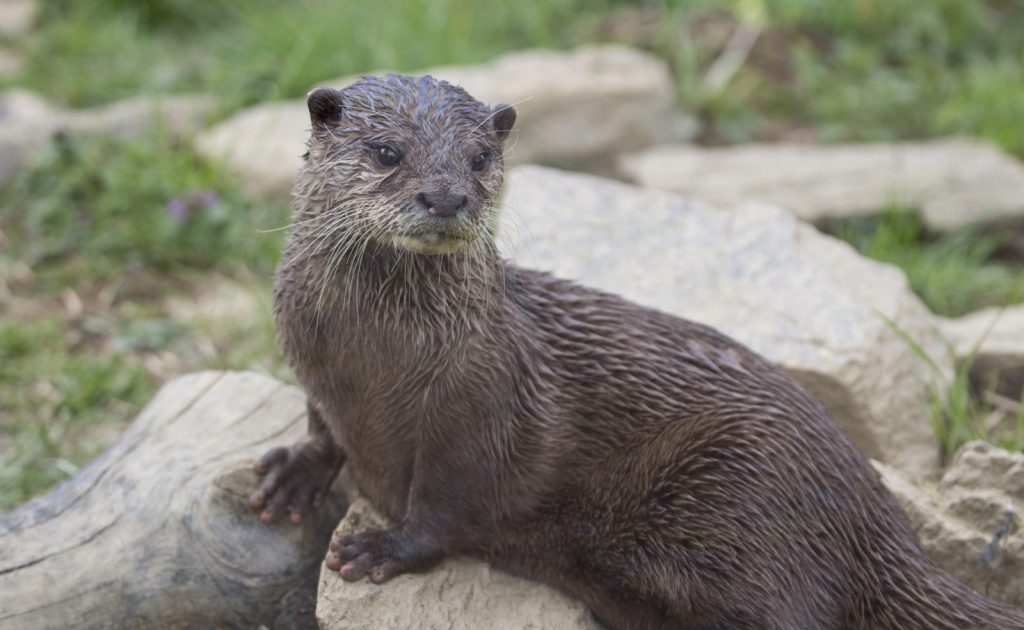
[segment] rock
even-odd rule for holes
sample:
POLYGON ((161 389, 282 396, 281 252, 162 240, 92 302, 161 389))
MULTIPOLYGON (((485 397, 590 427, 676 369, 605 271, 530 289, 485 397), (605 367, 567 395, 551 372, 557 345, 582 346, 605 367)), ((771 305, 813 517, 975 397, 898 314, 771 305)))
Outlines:
MULTIPOLYGON (((609 154, 645 146, 664 140, 673 130, 672 108, 675 90, 666 65, 650 55, 624 46, 605 45, 584 47, 571 51, 527 50, 502 56, 490 63, 476 66, 448 66, 429 69, 423 72, 461 86, 478 99, 489 104, 512 104, 517 108, 518 122, 507 152, 511 163, 543 163, 578 164, 605 160, 609 154)), ((335 86, 343 86, 353 81, 355 76, 329 83, 335 86)))
POLYGON ((934 230, 951 230, 979 221, 1024 216, 1024 165, 989 144, 980 141, 956 139, 917 143, 820 146, 807 144, 749 145, 721 148, 702 148, 686 145, 661 146, 620 158, 617 171, 627 180, 648 187, 661 188, 725 207, 752 200, 777 204, 808 221, 877 213, 896 201, 900 206, 920 207, 927 225, 934 230))
MULTIPOLYGON (((335 573, 322 566, 315 617, 323 630, 362 630, 368 628, 443 628, 450 630, 529 630, 562 629, 595 630, 599 628, 584 605, 544 585, 507 574, 476 560, 458 558, 447 560, 427 573, 400 575, 381 587, 366 580, 355 583, 345 582, 335 573)), ((355 498, 336 533, 348 534, 370 527, 387 526, 384 520, 364 498, 355 498)))
POLYGON ((1009 452, 983 442, 972 442, 962 447, 938 484, 926 483, 914 484, 893 468, 874 462, 883 479, 908 514, 925 550, 932 559, 956 578, 989 597, 1020 607, 1024 605, 1024 532, 1019 511, 1024 503, 1024 454, 1009 452))
POLYGON ((504 251, 525 266, 535 267, 622 295, 637 302, 717 327, 785 368, 825 404, 867 455, 917 474, 936 470, 939 446, 932 428, 930 386, 949 379, 953 369, 931 314, 912 293, 901 270, 866 259, 844 243, 824 235, 778 208, 750 204, 729 212, 712 209, 667 192, 641 189, 596 177, 523 166, 510 171, 500 241, 504 251), (939 367, 937 376, 893 327, 917 342, 939 367))
POLYGON ((9 78, 17 76, 22 72, 25 62, 23 55, 13 49, 5 47, 0 47, 0 78, 9 78))
MULTIPOLYGON (((684 133, 672 112, 675 90, 665 64, 649 55, 623 46, 608 45, 586 47, 567 52, 532 50, 511 53, 486 64, 471 66, 446 66, 419 71, 463 86, 475 97, 488 104, 514 104, 520 115, 507 153, 510 163, 542 162, 582 166, 607 162, 611 154, 677 138, 684 133)), ((206 155, 222 158, 251 186, 251 192, 260 195, 284 194, 290 189, 308 138, 309 120, 303 100, 258 105, 225 121, 201 135, 197 144, 206 155)), ((352 83, 357 77, 344 77, 324 84, 338 89, 352 83)))
POLYGON ((58 108, 52 106, 39 95, 30 91, 16 88, 5 91, 0 96, 0 131, 9 133, 17 128, 21 124, 40 124, 46 121, 61 116, 58 108))
POLYGON ((0 182, 5 181, 48 145, 55 132, 96 135, 113 135, 124 138, 136 138, 157 132, 164 132, 177 136, 190 136, 197 132, 214 110, 215 102, 212 97, 193 95, 182 95, 155 97, 135 97, 103 106, 84 110, 68 110, 51 105, 35 93, 14 88, 0 95, 0 182))
POLYGON ((5 182, 46 145, 50 136, 54 130, 53 121, 57 116, 58 111, 34 93, 18 89, 13 89, 3 93, 0 97, 0 183, 5 182))
POLYGON ((249 193, 258 197, 285 196, 290 190, 301 164, 310 130, 309 116, 305 101, 287 101, 258 105, 238 113, 215 126, 200 133, 196 140, 196 148, 206 157, 224 161, 228 167, 241 178, 241 183, 249 193))
POLYGON ((69 131, 113 135, 126 138, 136 138, 155 130, 178 136, 190 136, 198 132, 213 112, 216 105, 214 97, 199 95, 167 95, 158 97, 142 96, 129 98, 96 108, 66 112, 61 118, 58 127, 69 131))
POLYGON ((942 320, 941 329, 952 346, 957 357, 963 360, 972 360, 971 368, 972 378, 984 388, 995 384, 997 391, 1007 396, 1021 398, 1024 394, 1024 304, 1005 308, 989 308, 955 319, 942 320))
POLYGON ((9 39, 17 38, 27 34, 34 25, 37 12, 36 2, 32 0, 0 0, 0 38, 9 39))

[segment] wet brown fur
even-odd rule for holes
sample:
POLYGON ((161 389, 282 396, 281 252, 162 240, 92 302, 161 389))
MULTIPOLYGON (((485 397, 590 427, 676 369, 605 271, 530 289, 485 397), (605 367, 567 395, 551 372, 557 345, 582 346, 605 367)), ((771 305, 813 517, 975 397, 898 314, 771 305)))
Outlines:
POLYGON ((311 441, 263 462, 277 476, 257 502, 301 503, 304 474, 317 489, 332 479, 345 455, 361 491, 398 526, 333 545, 331 566, 359 564, 342 575, 383 580, 403 571, 425 569, 446 555, 465 554, 546 583, 583 600, 608 628, 892 628, 1024 628, 1022 613, 984 598, 949 577, 926 557, 907 519, 873 470, 819 402, 781 370, 713 329, 500 260, 492 241, 493 205, 501 184, 501 146, 508 131, 494 125, 496 113, 445 82, 391 76, 309 98, 314 127, 308 155, 295 189, 295 226, 274 286, 279 341, 311 399, 311 441), (408 200, 422 188, 464 190, 471 200, 456 230, 473 241, 454 254, 430 256, 394 248, 388 236, 420 222, 422 211, 408 200), (404 144, 403 166, 384 169, 367 154, 366 138, 404 144), (483 147, 494 160, 486 173, 474 174, 465 161, 483 147))

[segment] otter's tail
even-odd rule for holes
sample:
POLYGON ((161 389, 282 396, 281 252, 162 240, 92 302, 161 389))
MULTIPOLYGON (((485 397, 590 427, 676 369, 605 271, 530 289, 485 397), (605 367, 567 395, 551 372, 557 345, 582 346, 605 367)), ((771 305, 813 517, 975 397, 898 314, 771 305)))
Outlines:
POLYGON ((880 601, 884 603, 863 618, 874 620, 867 627, 907 630, 1024 630, 1024 611, 986 598, 958 581, 942 570, 929 563, 916 566, 901 576, 896 576, 886 585, 882 585, 880 601))

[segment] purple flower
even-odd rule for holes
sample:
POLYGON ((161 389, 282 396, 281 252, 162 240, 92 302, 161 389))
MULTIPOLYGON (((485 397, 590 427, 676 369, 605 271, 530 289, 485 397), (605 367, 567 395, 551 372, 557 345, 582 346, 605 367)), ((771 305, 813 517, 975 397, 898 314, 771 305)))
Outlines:
POLYGON ((216 190, 210 190, 202 195, 199 200, 202 206, 208 209, 218 204, 220 200, 220 196, 216 190))
POLYGON ((187 221, 190 217, 191 212, 184 202, 179 199, 175 198, 169 201, 166 207, 166 211, 174 218, 183 223, 187 221))

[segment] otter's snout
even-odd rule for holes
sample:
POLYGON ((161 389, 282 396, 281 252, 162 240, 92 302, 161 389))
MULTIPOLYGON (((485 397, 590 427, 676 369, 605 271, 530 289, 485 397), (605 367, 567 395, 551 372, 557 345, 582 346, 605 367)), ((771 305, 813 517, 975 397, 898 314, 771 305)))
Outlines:
POLYGON ((416 198, 418 205, 432 216, 447 218, 456 216, 462 209, 466 207, 467 199, 466 195, 451 194, 419 193, 416 198))

